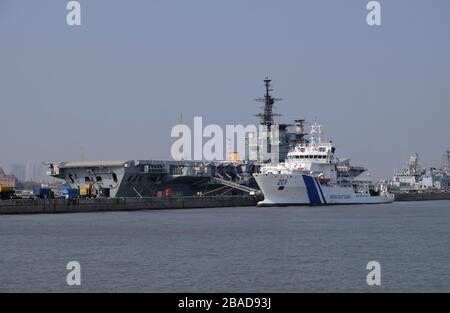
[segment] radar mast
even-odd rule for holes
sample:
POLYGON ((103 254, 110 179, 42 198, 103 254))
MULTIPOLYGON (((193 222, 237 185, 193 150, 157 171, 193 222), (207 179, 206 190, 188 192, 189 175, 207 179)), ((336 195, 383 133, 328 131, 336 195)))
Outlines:
POLYGON ((264 103, 263 112, 255 115, 260 118, 260 124, 266 126, 269 133, 274 123, 274 116, 280 116, 280 114, 273 113, 274 106, 275 102, 283 100, 278 98, 274 98, 271 94, 273 90, 271 86, 271 81, 268 77, 264 80, 265 92, 264 98, 259 98, 254 100, 256 101, 264 103))

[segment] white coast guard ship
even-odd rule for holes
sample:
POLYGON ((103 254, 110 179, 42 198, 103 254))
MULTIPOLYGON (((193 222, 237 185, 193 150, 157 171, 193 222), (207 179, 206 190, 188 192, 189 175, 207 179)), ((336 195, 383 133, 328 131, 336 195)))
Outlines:
POLYGON ((274 165, 263 165, 259 173, 253 174, 265 198, 258 206, 279 206, 312 205, 361 204, 389 203, 394 201, 394 196, 388 193, 385 186, 376 187, 369 181, 359 177, 365 177, 365 169, 357 171, 358 177, 349 176, 349 159, 341 161, 335 157, 335 148, 332 142, 322 141, 322 127, 314 122, 308 139, 302 138, 289 153, 285 162, 274 165), (347 170, 341 169, 347 166, 347 170))

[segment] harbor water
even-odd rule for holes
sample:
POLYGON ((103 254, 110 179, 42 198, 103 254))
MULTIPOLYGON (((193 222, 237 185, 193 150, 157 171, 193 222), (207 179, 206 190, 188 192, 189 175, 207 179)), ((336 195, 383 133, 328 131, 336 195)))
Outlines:
POLYGON ((404 202, 380 205, 362 205, 319 207, 259 208, 254 207, 95 213, 26 215, 0 215, 0 292, 249 292, 450 292, 450 201, 420 202, 404 202), (75 260, 81 264, 81 286, 68 286, 66 282, 66 264, 75 260), (368 286, 366 277, 369 272, 366 267, 371 260, 381 264, 381 286, 368 286))

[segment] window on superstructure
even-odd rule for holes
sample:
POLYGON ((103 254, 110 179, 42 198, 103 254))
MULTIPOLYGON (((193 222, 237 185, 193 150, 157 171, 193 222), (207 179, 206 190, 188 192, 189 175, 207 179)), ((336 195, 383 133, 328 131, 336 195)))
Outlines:
POLYGON ((112 177, 114 182, 117 183, 118 179, 117 180, 117 175, 114 173, 113 172, 112 177))

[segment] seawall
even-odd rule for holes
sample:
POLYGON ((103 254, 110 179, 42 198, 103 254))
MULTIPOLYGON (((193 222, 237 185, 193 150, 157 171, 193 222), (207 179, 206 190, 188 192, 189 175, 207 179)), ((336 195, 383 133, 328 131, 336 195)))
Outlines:
POLYGON ((428 192, 424 193, 396 193, 395 196, 395 201, 420 201, 441 200, 450 200, 450 192, 428 192))
POLYGON ((84 199, 30 199, 0 200, 0 214, 31 214, 56 213, 102 212, 111 211, 126 211, 149 210, 176 209, 204 208, 225 207, 236 207, 255 206, 261 199, 254 196, 215 196, 213 197, 179 197, 157 198, 136 198, 84 199))

